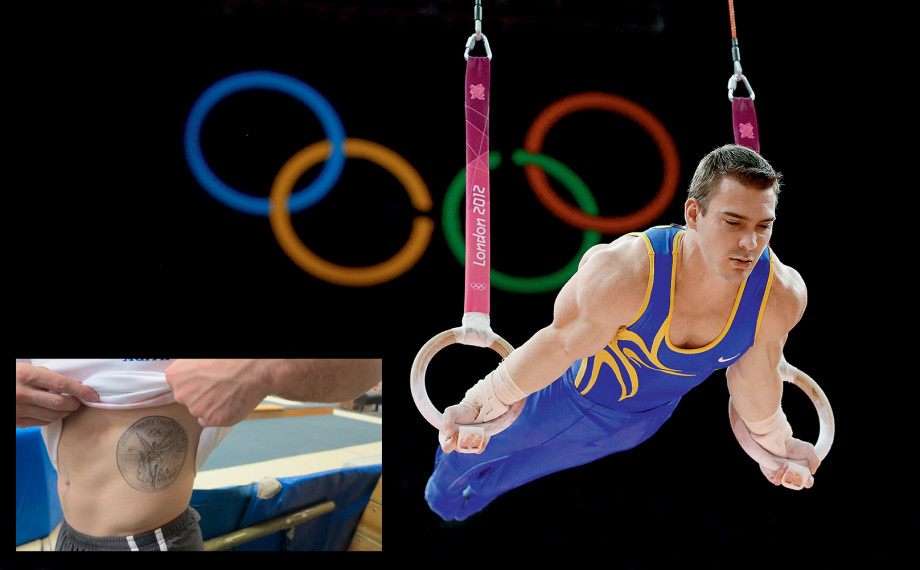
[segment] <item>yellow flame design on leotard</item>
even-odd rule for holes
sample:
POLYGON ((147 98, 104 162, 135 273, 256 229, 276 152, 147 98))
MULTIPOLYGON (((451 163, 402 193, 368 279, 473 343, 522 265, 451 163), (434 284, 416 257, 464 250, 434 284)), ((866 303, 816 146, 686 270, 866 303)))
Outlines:
MULTIPOLYGON (((671 280, 668 315, 655 335, 650 349, 639 335, 622 326, 605 348, 594 356, 582 359, 574 384, 579 389, 591 363, 591 372, 586 386, 580 392, 583 396, 593 388, 604 365, 612 369, 620 385, 622 392, 619 401, 635 396, 639 388, 637 368, 645 367, 663 373, 678 376, 690 377, 698 375, 670 368, 662 364, 657 356, 663 342, 668 350, 682 354, 693 354, 705 352, 719 344, 729 331, 736 317, 748 280, 741 284, 726 324, 718 337, 707 345, 699 348, 685 349, 671 345, 668 337, 674 303, 675 280, 671 280), (641 352, 641 356, 629 347, 625 343, 633 345, 641 352)), ((649 276, 646 295, 641 308, 629 326, 635 324, 644 313, 648 306, 655 277, 655 253, 648 236, 642 233, 630 233, 636 236, 644 238, 649 256, 649 276)), ((769 265, 767 279, 755 327, 755 338, 759 331, 774 278, 774 261, 772 253, 767 247, 769 265)), ((672 276, 676 273, 676 264, 683 232, 674 235, 673 249, 672 276)))
MULTIPOLYGON (((592 389, 604 365, 612 369, 621 387, 622 393, 620 400, 634 396, 639 388, 637 368, 645 367, 668 374, 680 376, 695 376, 668 367, 662 364, 657 357, 658 348, 664 339, 666 327, 660 329, 653 342, 653 346, 650 350, 640 336, 624 327, 619 330, 614 338, 603 350, 593 357, 593 364, 587 384, 580 392, 583 396, 592 389), (642 353, 642 357, 629 347, 620 347, 621 341, 635 346, 642 353)), ((587 372, 589 358, 583 359, 575 380, 575 387, 579 388, 587 372)))

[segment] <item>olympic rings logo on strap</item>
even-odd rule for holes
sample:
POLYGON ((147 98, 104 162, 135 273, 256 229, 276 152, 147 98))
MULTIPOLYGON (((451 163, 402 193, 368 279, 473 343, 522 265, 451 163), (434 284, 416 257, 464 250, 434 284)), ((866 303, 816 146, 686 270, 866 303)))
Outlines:
MULTIPOLYGON (((250 215, 267 216, 277 241, 288 257, 306 272, 329 283, 358 287, 375 286, 392 280, 411 270, 428 248, 434 229, 434 221, 427 214, 433 207, 432 195, 418 171, 400 155, 380 144, 348 136, 333 105, 313 87, 294 77, 271 71, 247 71, 228 76, 209 86, 195 101, 187 116, 183 140, 186 160, 192 176, 212 197, 234 210, 250 215), (371 266, 355 267, 338 265, 312 252, 295 233, 290 215, 307 209, 324 199, 339 181, 347 158, 365 159, 385 169, 403 185, 417 213, 407 242, 391 258, 371 266), (201 129, 209 113, 221 100, 247 90, 277 91, 301 102, 317 116, 326 138, 297 152, 281 166, 266 197, 251 196, 229 186, 214 173, 206 161, 201 146, 201 129), (323 162, 319 175, 303 188, 295 189, 296 182, 307 170, 323 162)), ((575 271, 584 252, 601 241, 601 233, 622 233, 640 229, 662 214, 674 197, 679 178, 679 159, 676 147, 667 130, 654 115, 637 104, 619 96, 593 92, 568 96, 547 107, 535 120, 525 138, 524 147, 511 154, 512 163, 523 168, 529 184, 541 203, 561 221, 583 231, 582 243, 570 263, 549 275, 533 277, 510 276, 491 269, 493 286, 510 292, 535 293, 558 290, 575 271), (540 152, 547 133, 561 117, 587 108, 617 113, 639 124, 653 139, 663 160, 663 177, 658 193, 641 210, 622 216, 600 217, 595 199, 587 186, 568 166, 540 152), (565 202, 552 190, 548 176, 563 184, 575 200, 577 208, 565 202)), ((443 233, 454 256, 463 264, 465 251, 459 214, 464 197, 464 173, 462 169, 448 186, 441 212, 443 233)), ((490 169, 498 168, 503 160, 501 153, 490 152, 490 169)))

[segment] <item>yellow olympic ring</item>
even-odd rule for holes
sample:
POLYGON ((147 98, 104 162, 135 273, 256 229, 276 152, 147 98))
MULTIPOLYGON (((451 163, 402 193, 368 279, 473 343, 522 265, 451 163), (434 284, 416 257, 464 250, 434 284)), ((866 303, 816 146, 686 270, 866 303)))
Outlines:
MULTIPOLYGON (((428 216, 418 215, 414 218, 410 235, 407 241, 395 255, 381 263, 363 267, 352 267, 335 264, 315 254, 304 245, 293 228, 287 203, 296 182, 308 169, 326 159, 330 154, 330 143, 326 139, 310 145, 293 155, 280 169, 272 185, 269 198, 270 206, 269 218, 272 229, 280 246, 291 259, 306 272, 334 284, 359 287, 376 285, 391 280, 412 268, 428 247, 435 227, 434 221, 428 216)), ((389 172, 405 187, 414 208, 420 212, 429 212, 433 205, 431 194, 419 173, 401 156, 384 146, 363 139, 346 138, 343 148, 346 157, 364 159, 375 163, 389 172)))

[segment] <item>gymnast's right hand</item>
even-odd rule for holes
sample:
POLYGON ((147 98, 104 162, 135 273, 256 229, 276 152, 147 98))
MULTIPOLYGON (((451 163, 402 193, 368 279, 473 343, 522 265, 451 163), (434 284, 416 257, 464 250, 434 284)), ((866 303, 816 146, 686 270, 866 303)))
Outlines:
POLYGON ((79 408, 81 404, 80 400, 91 402, 99 401, 97 393, 77 380, 58 374, 46 368, 22 362, 16 362, 16 425, 20 428, 48 425, 68 415, 79 408))
POLYGON ((465 434, 462 439, 458 425, 467 425, 475 423, 482 423, 482 420, 476 421, 480 410, 465 400, 458 404, 447 408, 444 410, 442 426, 439 432, 439 439, 442 449, 446 454, 456 450, 460 453, 481 453, 489 441, 489 436, 481 433, 465 434))
POLYGON ((466 392, 464 398, 458 405, 447 408, 444 413, 439 438, 443 452, 457 451, 461 453, 482 453, 490 439, 484 429, 470 428, 462 430, 457 425, 478 424, 494 420, 507 412, 512 404, 527 397, 528 394, 515 383, 508 372, 504 360, 498 367, 466 392))

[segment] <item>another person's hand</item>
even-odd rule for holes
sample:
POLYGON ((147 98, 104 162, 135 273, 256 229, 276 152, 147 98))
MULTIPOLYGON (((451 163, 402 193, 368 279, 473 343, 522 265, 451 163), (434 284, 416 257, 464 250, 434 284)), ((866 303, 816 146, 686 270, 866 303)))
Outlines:
POLYGON ((166 379, 172 389, 176 401, 186 406, 203 427, 231 426, 245 419, 267 395, 275 395, 289 400, 317 402, 337 402, 353 400, 381 381, 382 363, 381 359, 216 359, 212 360, 177 360, 166 370, 166 379))
POLYGON ((48 425, 67 416, 81 407, 81 401, 97 402, 99 398, 96 392, 79 381, 62 375, 45 368, 22 362, 16 362, 16 426, 22 428, 48 425))
POLYGON ((191 414, 198 418, 199 424, 204 427, 223 426, 232 426, 246 418, 270 392, 265 373, 260 360, 235 359, 180 360, 174 362, 166 371, 166 378, 178 403, 186 406, 191 414))

